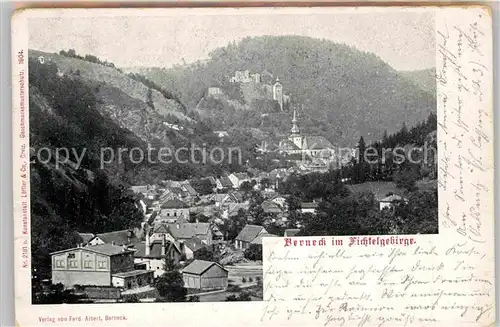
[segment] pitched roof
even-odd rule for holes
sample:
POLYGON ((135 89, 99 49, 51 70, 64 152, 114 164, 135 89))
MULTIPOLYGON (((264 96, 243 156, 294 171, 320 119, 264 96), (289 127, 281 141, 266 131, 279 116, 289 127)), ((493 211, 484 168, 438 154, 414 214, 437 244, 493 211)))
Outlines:
POLYGON ((301 208, 304 209, 316 209, 318 207, 318 203, 314 202, 302 202, 301 204, 301 208))
POLYGON ((300 230, 301 229, 286 229, 284 232, 285 235, 286 233, 286 236, 293 236, 297 235, 300 230))
POLYGON ((185 241, 184 240, 184 245, 194 252, 206 246, 198 237, 195 236, 190 239, 185 241))
POLYGON ((265 228, 263 226, 253 225, 247 224, 241 231, 235 239, 240 241, 247 242, 252 242, 263 229, 265 233, 266 232, 265 228))
POLYGON ((262 244, 262 239, 265 237, 278 237, 277 235, 266 233, 260 233, 252 242, 251 240, 251 244, 262 244))
POLYGON ((210 228, 210 223, 174 223, 167 225, 170 233, 175 239, 189 239, 197 235, 206 235, 210 228))
POLYGON ((110 256, 126 253, 133 252, 132 250, 127 249, 122 246, 118 246, 110 244, 101 244, 99 245, 90 246, 84 247, 80 247, 67 249, 50 253, 52 255, 71 251, 78 250, 88 251, 105 255, 110 256))
POLYGON ((131 186, 130 189, 135 193, 147 193, 148 189, 148 185, 142 185, 140 186, 131 186))
MULTIPOLYGON (((134 254, 134 257, 142 257, 157 258, 161 258, 163 257, 161 253, 162 249, 162 241, 156 240, 150 244, 150 252, 149 256, 146 256, 145 252, 146 248, 146 244, 141 242, 134 245, 137 250, 134 254)), ((167 241, 165 244, 165 252, 167 255, 172 252, 170 251, 175 251, 181 254, 180 250, 178 248, 174 243, 167 241)))
POLYGON ((188 208, 189 206, 184 202, 176 198, 169 200, 162 204, 161 208, 164 209, 171 209, 176 208, 174 209, 181 208, 188 208))
POLYGON ((388 196, 380 200, 380 202, 387 202, 402 201, 406 201, 408 200, 396 194, 394 194, 389 196, 388 196))
POLYGON ((91 233, 78 233, 84 243, 88 243, 92 238, 94 238, 95 235, 91 233))
POLYGON ((227 271, 224 267, 219 264, 215 262, 211 262, 202 260, 194 260, 194 261, 183 269, 183 273, 188 273, 200 275, 210 268, 214 265, 218 266, 222 269, 226 271, 227 271))
POLYGON ((129 244, 135 242, 137 239, 132 230, 120 230, 116 231, 105 233, 96 234, 95 237, 97 237, 103 241, 105 243, 110 244, 115 243, 115 245, 129 244))
POLYGON ((249 204, 247 203, 229 203, 227 207, 228 214, 229 216, 236 215, 239 211, 240 209, 247 210, 248 210, 249 206, 249 204))
POLYGON ((250 179, 249 178, 249 177, 247 173, 241 172, 239 173, 233 173, 232 175, 239 179, 240 180, 250 179))
POLYGON ((159 224, 161 225, 157 225, 153 231, 153 233, 167 233, 169 232, 168 228, 169 227, 164 224, 159 224))
POLYGON ((182 189, 186 192, 190 194, 192 196, 196 196, 198 194, 194 188, 189 184, 189 181, 184 181, 186 182, 182 184, 182 189))
POLYGON ((333 147, 332 145, 325 137, 321 136, 305 136, 304 139, 303 143, 303 147, 304 149, 315 150, 328 149, 332 149, 333 147))
POLYGON ((286 139, 282 141, 280 145, 280 149, 283 150, 287 151, 288 150, 300 150, 300 148, 293 142, 290 140, 286 139))
POLYGON ((261 205, 261 206, 265 212, 280 212, 282 211, 280 206, 276 203, 271 201, 264 201, 261 205))
POLYGON ((231 181, 228 177, 223 176, 218 179, 222 187, 227 188, 233 187, 233 183, 231 181))

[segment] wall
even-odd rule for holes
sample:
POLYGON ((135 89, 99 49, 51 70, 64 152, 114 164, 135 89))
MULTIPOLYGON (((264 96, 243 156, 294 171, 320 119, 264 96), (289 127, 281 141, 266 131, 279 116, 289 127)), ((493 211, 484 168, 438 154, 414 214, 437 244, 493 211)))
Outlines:
POLYGON ((92 285, 107 286, 111 286, 111 276, 109 272, 103 271, 80 271, 58 270, 52 270, 52 283, 55 284, 62 283, 66 288, 70 288, 76 285, 92 285))
POLYGON ((112 287, 85 287, 83 291, 86 293, 89 298, 94 299, 118 299, 121 297, 121 293, 119 289, 112 287))
POLYGON ((139 275, 124 277, 112 276, 112 280, 113 286, 118 287, 122 287, 125 289, 131 289, 146 286, 152 283, 154 278, 153 271, 149 271, 139 275))
POLYGON ((115 255, 111 257, 111 273, 123 272, 127 271, 134 270, 134 262, 133 253, 131 252, 126 252, 124 253, 119 255, 115 255))
POLYGON ((223 289, 227 288, 228 280, 228 272, 223 269, 217 265, 214 265, 206 271, 201 277, 201 289, 204 290, 223 289))
POLYGON ((187 288, 200 289, 200 276, 198 275, 193 274, 183 273, 184 286, 187 288))
POLYGON ((85 248, 79 248, 72 251, 56 254, 52 256, 52 270, 87 271, 109 271, 110 267, 110 260, 108 256, 103 255, 88 251, 85 250, 85 248))
POLYGON ((159 221, 161 221, 167 219, 177 219, 182 218, 189 219, 189 208, 162 208, 159 217, 157 217, 159 221))

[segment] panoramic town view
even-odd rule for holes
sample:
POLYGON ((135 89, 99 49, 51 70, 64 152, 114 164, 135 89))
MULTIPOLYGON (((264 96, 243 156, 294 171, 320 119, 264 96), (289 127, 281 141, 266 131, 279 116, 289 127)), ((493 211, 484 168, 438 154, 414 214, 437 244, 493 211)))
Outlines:
MULTIPOLYGON (((144 66, 137 57, 131 64, 84 43, 66 46, 64 34, 84 33, 64 25, 64 20, 51 23, 53 35, 47 36, 37 28, 45 19, 34 19, 29 54, 29 72, 32 287, 33 304, 80 303, 262 301, 263 293, 262 247, 264 238, 336 235, 438 234, 437 161, 435 71, 432 60, 410 58, 414 49, 395 55, 399 60, 360 48, 364 40, 352 44, 286 29, 281 33, 263 31, 235 39, 228 36, 223 46, 215 46, 204 56, 187 61, 183 57, 169 66, 154 58, 144 66)), ((434 33, 432 19, 424 30, 421 14, 408 14, 403 20, 407 26, 418 25, 423 36, 434 33)), ((434 43, 420 52, 434 58, 434 43)), ((128 22, 129 31, 144 25, 128 22)), ((122 50, 115 45, 110 45, 117 54, 122 50)))

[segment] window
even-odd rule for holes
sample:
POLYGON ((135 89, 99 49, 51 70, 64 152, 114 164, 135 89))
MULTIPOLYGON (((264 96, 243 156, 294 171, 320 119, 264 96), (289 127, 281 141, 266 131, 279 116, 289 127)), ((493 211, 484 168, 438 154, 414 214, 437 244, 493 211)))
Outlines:
POLYGON ((107 262, 105 261, 98 261, 98 265, 97 267, 101 269, 106 269, 107 267, 107 262))
POLYGON ((175 218, 177 216, 177 212, 175 210, 174 214, 175 218))
POLYGON ((91 260, 87 260, 85 261, 84 262, 84 268, 93 268, 92 266, 92 262, 91 260))
POLYGON ((76 260, 70 260, 69 263, 69 267, 72 268, 77 268, 78 266, 78 261, 76 260))
POLYGON ((56 266, 56 268, 64 268, 64 260, 56 260, 55 264, 56 266))
POLYGON ((68 255, 68 259, 74 259, 75 257, 75 253, 69 253, 68 255))
POLYGON ((167 212, 167 216, 170 216, 170 214, 171 213, 167 212))

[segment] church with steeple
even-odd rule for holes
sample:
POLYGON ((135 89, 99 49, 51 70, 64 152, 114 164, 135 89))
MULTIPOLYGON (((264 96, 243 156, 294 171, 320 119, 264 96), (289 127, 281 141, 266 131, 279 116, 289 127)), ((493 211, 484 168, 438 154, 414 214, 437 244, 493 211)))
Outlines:
POLYGON ((335 150, 332 144, 323 136, 313 136, 301 134, 298 123, 297 111, 294 108, 290 134, 286 138, 281 140, 279 144, 280 152, 289 155, 301 155, 301 157, 318 165, 327 165, 334 160, 335 150))

